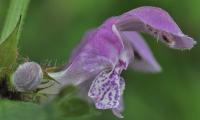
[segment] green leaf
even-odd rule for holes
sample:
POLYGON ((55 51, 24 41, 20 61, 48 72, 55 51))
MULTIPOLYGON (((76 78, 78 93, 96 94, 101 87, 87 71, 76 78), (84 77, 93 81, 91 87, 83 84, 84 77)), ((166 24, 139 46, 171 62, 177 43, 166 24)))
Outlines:
POLYGON ((19 18, 18 22, 19 21, 17 25, 13 31, 8 37, 7 39, 0 44, 0 66, 1 70, 2 68, 6 68, 11 67, 11 64, 12 66, 15 62, 17 57, 17 35, 19 30, 20 20, 19 18))
POLYGON ((84 116, 90 114, 91 111, 89 103, 82 99, 77 97, 69 97, 71 98, 66 98, 61 101, 60 101, 56 104, 56 108, 54 109, 57 109, 58 115, 61 117, 79 117, 84 116))
POLYGON ((52 109, 52 111, 55 111, 56 117, 57 118, 63 118, 86 117, 92 116, 96 114, 96 111, 94 111, 94 107, 87 101, 84 98, 80 97, 79 90, 74 86, 70 85, 65 87, 64 87, 56 97, 49 105, 48 103, 48 110, 52 109))
POLYGON ((64 97, 68 97, 72 96, 77 93, 77 88, 76 87, 72 85, 67 85, 69 86, 64 86, 66 87, 62 88, 57 97, 57 99, 61 98, 62 99, 64 97))
POLYGON ((17 46, 19 37, 21 32, 23 20, 25 16, 27 7, 28 7, 28 2, 29 4, 30 0, 11 0, 4 26, 2 32, 0 42, 0 75, 2 75, 2 70, 12 67, 15 64, 17 56, 17 46))
POLYGON ((45 117, 46 113, 43 111, 42 107, 41 107, 36 104, 25 102, 20 102, 5 100, 0 100, 0 120, 45 120, 46 116, 45 117))
POLYGON ((10 0, 10 3, 8 11, 4 25, 1 36, 0 43, 6 40, 7 37, 12 33, 15 28, 17 23, 18 23, 20 17, 23 17, 20 19, 22 19, 21 23, 19 27, 19 31, 20 31, 17 36, 17 40, 18 40, 20 35, 23 23, 25 17, 29 2, 31 1, 29 0, 10 0))

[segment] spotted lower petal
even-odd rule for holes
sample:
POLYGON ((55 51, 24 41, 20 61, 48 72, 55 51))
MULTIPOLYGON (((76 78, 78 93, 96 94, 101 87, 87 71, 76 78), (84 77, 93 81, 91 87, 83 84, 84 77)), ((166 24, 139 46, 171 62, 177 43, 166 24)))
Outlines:
POLYGON ((88 96, 92 98, 94 100, 95 104, 98 109, 107 109, 116 108, 119 104, 121 94, 120 81, 120 77, 117 73, 113 72, 115 71, 109 72, 104 71, 100 73, 93 82, 88 93, 88 96))
POLYGON ((123 113, 124 109, 123 97, 121 96, 119 104, 117 107, 112 109, 113 114, 119 118, 123 118, 122 111, 123 113))
POLYGON ((122 97, 123 93, 123 92, 125 88, 125 82, 123 78, 121 78, 120 81, 120 91, 121 89, 120 96, 119 105, 115 108, 112 109, 113 114, 119 118, 123 118, 122 112, 124 111, 124 107, 123 96, 122 97))

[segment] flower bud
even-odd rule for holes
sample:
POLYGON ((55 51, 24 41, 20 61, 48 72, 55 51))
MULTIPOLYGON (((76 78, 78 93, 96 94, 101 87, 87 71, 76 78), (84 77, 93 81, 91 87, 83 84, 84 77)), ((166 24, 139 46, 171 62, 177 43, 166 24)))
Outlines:
POLYGON ((22 92, 35 90, 37 87, 41 82, 43 75, 42 69, 41 69, 40 65, 34 62, 27 62, 19 66, 13 76, 14 85, 17 90, 22 92))

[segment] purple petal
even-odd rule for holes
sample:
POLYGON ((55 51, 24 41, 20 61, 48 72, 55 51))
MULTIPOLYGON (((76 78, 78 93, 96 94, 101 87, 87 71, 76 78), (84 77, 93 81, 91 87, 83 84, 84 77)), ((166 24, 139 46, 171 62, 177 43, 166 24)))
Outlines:
POLYGON ((110 71, 104 71, 100 73, 93 82, 88 93, 88 96, 92 98, 94 100, 95 104, 98 109, 109 109, 116 108, 119 104, 121 93, 120 78, 121 80, 120 76, 113 71, 109 72, 110 71))
POLYGON ((122 96, 121 96, 119 104, 117 107, 112 109, 113 114, 117 117, 120 118, 124 118, 122 114, 122 113, 124 110, 124 105, 122 96))
POLYGON ((120 53, 118 65, 115 67, 119 66, 118 67, 120 70, 127 69, 128 66, 130 62, 130 60, 134 58, 134 55, 132 46, 127 38, 123 33, 122 35, 122 32, 117 29, 115 25, 112 26, 112 31, 115 33, 119 40, 120 39, 122 42, 123 40, 123 46, 124 46, 120 53))
POLYGON ((123 78, 121 78, 120 81, 120 91, 121 89, 119 104, 117 107, 112 109, 113 114, 119 118, 123 118, 122 112, 124 111, 124 107, 123 96, 122 97, 123 93, 123 92, 125 88, 125 82, 123 78))
POLYGON ((112 18, 108 20, 101 26, 94 31, 90 32, 83 40, 83 41, 77 49, 72 56, 71 60, 67 68, 61 72, 55 73, 49 73, 50 76, 57 80, 64 85, 70 83, 75 84, 79 84, 84 81, 93 78, 100 72, 105 69, 111 69, 118 63, 119 55, 121 51, 123 48, 123 44, 121 40, 114 34, 112 30, 112 26, 115 21, 115 18, 112 18))
POLYGON ((127 39, 128 39, 131 44, 133 48, 134 54, 134 59, 130 65, 130 67, 137 71, 148 72, 160 72, 161 70, 161 68, 157 61, 155 59, 150 49, 146 43, 143 39, 141 35, 136 32, 130 32, 132 31, 128 32, 128 31, 126 32, 122 32, 122 33, 126 38, 127 39))
POLYGON ((140 7, 131 11, 128 12, 119 17, 119 20, 116 25, 119 30, 122 31, 139 31, 148 33, 152 35, 158 39, 165 43, 170 47, 172 48, 183 49, 189 49, 193 47, 193 46, 196 42, 191 38, 186 35, 183 34, 183 33, 178 26, 170 16, 167 12, 159 8, 147 6, 145 7, 140 7))
POLYGON ((76 49, 75 47, 70 57, 69 63, 72 63, 76 56, 78 56, 78 53, 79 55, 81 51, 84 47, 89 41, 90 40, 91 40, 93 35, 95 34, 96 30, 97 29, 91 29, 93 30, 89 30, 88 33, 87 31, 80 42, 76 47, 76 49))

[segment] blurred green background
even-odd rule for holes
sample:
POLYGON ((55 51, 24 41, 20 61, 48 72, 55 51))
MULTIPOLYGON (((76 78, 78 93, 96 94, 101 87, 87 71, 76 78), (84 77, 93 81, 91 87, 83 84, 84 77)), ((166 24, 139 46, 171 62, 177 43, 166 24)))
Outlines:
MULTIPOLYGON (((30 4, 24 26, 23 32, 20 40, 19 49, 21 55, 29 58, 42 64, 44 64, 48 61, 52 64, 60 65, 66 62, 72 50, 80 40, 84 33, 90 29, 99 26, 103 21, 109 17, 122 14, 122 13, 140 6, 157 6, 162 8, 169 12, 170 14, 181 28, 185 34, 187 34, 192 37, 198 42, 200 38, 200 0, 32 0, 30 4)), ((124 114, 125 120, 200 120, 200 56, 199 54, 200 48, 198 43, 192 50, 181 51, 169 49, 164 45, 160 43, 159 44, 151 37, 145 35, 146 40, 149 44, 155 56, 163 68, 163 72, 159 74, 142 74, 129 70, 122 73, 126 81, 126 88, 124 97, 125 99, 125 109, 124 114)), ((2 29, 7 9, 9 4, 9 0, 0 0, 0 29, 2 29)), ((103 120, 101 119, 110 120, 118 119, 109 111, 104 111, 100 116, 85 118, 87 120, 103 120)))

